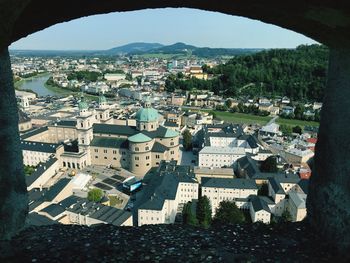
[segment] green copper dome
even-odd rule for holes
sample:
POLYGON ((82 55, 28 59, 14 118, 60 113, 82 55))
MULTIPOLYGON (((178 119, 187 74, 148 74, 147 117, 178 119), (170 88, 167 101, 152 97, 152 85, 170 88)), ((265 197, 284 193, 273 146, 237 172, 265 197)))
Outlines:
POLYGON ((107 101, 105 96, 101 94, 99 97, 99 104, 106 103, 107 101))
POLYGON ((135 117, 137 121, 142 122, 153 122, 158 121, 158 111, 151 107, 151 105, 150 101, 148 97, 147 96, 144 102, 144 107, 140 108, 137 112, 135 117))
POLYGON ((88 105, 87 102, 83 101, 80 101, 78 105, 80 111, 85 110, 83 109, 88 109, 88 105))
POLYGON ((140 122, 151 122, 158 121, 158 111, 153 108, 149 107, 144 107, 146 108, 141 108, 137 111, 136 116, 136 120, 140 122))
POLYGON ((167 129, 166 134, 165 132, 164 138, 168 138, 175 137, 179 136, 179 133, 173 130, 169 129, 167 129))
POLYGON ((142 133, 138 133, 138 134, 132 136, 128 138, 129 141, 135 143, 141 143, 148 142, 152 140, 153 139, 149 137, 142 133))

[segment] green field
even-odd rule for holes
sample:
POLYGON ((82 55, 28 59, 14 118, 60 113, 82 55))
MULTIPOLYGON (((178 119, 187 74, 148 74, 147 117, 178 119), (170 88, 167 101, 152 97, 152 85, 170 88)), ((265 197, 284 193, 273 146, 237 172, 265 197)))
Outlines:
MULTIPOLYGON (((211 112, 215 113, 216 117, 217 118, 226 122, 233 123, 258 124, 263 125, 264 125, 268 123, 272 118, 271 116, 258 116, 250 114, 238 113, 234 113, 218 111, 209 110, 205 109, 207 110, 200 110, 202 111, 211 112)), ((282 125, 297 126, 301 126, 302 128, 305 126, 319 126, 319 123, 314 121, 305 121, 301 120, 289 119, 278 118, 276 121, 277 124, 282 125)), ((193 110, 191 111, 197 111, 195 110, 191 109, 193 110)))
POLYGON ((292 119, 288 119, 278 118, 276 121, 277 124, 281 125, 298 126, 304 127, 305 126, 313 126, 318 127, 319 125, 319 123, 314 121, 307 121, 292 119))
POLYGON ((264 125, 269 122, 272 118, 273 117, 267 116, 258 116, 249 114, 239 113, 232 113, 228 112, 216 111, 204 110, 210 112, 214 112, 217 118, 226 122, 234 123, 257 124, 264 125))

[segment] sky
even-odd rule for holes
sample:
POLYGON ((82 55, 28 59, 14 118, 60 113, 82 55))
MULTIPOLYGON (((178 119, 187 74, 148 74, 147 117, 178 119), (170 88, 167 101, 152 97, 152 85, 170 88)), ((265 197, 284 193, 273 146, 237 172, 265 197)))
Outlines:
POLYGON ((302 35, 283 28, 242 17, 227 15, 221 13, 183 8, 167 8, 163 9, 148 9, 139 11, 121 12, 86 17, 55 25, 35 33, 12 44, 10 49, 57 50, 104 50, 134 42, 155 42, 167 45, 178 42, 182 42, 200 47, 231 48, 293 48, 301 44, 313 44, 315 41, 302 35))

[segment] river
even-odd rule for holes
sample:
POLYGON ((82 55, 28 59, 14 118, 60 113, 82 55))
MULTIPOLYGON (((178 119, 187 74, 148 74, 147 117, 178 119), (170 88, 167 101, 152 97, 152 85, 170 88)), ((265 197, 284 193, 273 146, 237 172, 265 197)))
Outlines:
POLYGON ((42 75, 25 80, 22 81, 19 85, 18 89, 21 90, 27 90, 25 89, 31 90, 35 92, 40 96, 45 96, 49 95, 54 96, 60 96, 71 93, 71 92, 66 90, 53 87, 48 89, 45 85, 46 81, 50 78, 51 74, 44 74, 46 75, 42 75))

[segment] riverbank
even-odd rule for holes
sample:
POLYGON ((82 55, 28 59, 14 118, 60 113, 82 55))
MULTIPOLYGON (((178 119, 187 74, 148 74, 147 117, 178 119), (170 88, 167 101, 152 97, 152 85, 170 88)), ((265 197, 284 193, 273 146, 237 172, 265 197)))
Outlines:
MULTIPOLYGON (((33 92, 39 96, 48 96, 46 95, 55 96, 67 96, 72 95, 76 97, 81 96, 79 91, 73 91, 69 89, 46 83, 52 74, 48 72, 45 72, 29 78, 22 78, 21 80, 14 82, 15 89, 18 90, 33 92)), ((88 100, 93 100, 97 101, 99 96, 84 94, 85 98, 88 100)))
POLYGON ((20 87, 25 81, 29 81, 37 78, 47 76, 51 74, 50 72, 42 72, 44 73, 40 73, 34 76, 33 76, 26 78, 21 78, 20 80, 16 81, 14 81, 14 85, 15 89, 20 90, 26 90, 24 89, 20 89, 20 87))
MULTIPOLYGON (((52 91, 63 96, 67 96, 72 95, 75 97, 79 97, 81 93, 78 91, 73 91, 69 89, 60 87, 56 85, 52 85, 45 83, 44 85, 47 89, 52 91)), ((98 101, 98 97, 97 95, 93 95, 84 93, 84 97, 88 100, 91 100, 98 101)))

